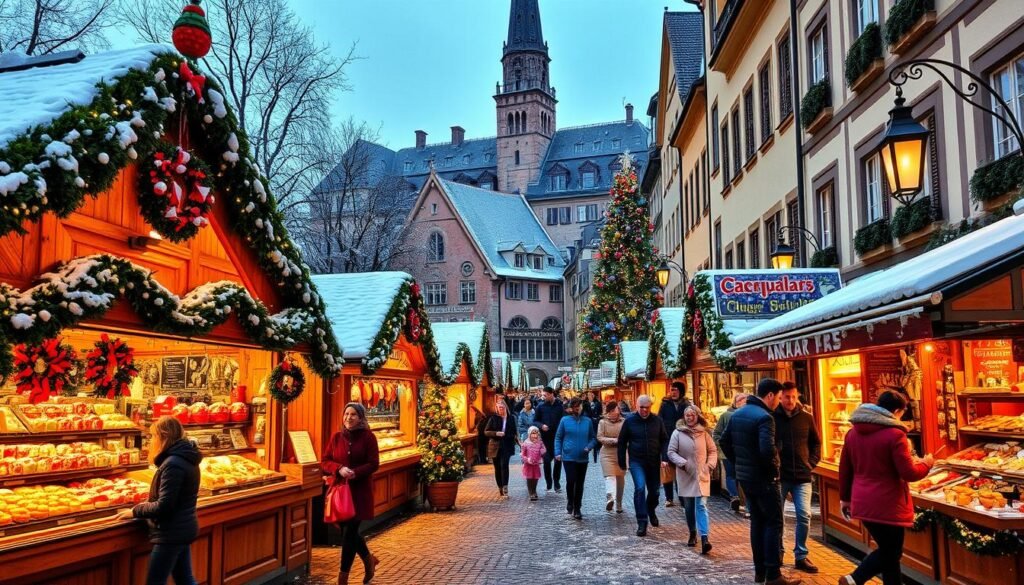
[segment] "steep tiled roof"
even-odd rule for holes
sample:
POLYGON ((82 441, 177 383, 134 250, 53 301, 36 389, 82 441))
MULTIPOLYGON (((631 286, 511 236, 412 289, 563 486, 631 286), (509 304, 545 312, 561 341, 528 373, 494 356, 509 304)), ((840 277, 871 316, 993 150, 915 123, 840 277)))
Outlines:
POLYGON ((473 181, 478 181, 486 171, 496 176, 497 171, 496 142, 495 137, 466 140, 458 145, 451 143, 428 144, 422 149, 411 147, 398 150, 394 158, 393 172, 402 176, 417 188, 421 188, 429 175, 429 161, 433 160, 435 172, 444 179, 453 180, 462 173, 473 181))
POLYGON ((547 51, 543 37, 538 0, 511 0, 508 35, 504 52, 507 53, 515 51, 547 51))
POLYGON ((442 179, 439 182, 479 247, 495 270, 497 276, 538 280, 561 281, 564 262, 556 247, 537 219, 530 207, 521 196, 481 189, 442 179), (553 264, 546 261, 542 270, 515 268, 505 260, 499 251, 510 249, 521 243, 529 251, 539 246, 554 260, 553 264))
POLYGON ((684 102, 692 84, 697 79, 704 73, 703 67, 704 37, 702 14, 696 12, 666 12, 664 16, 665 20, 665 31, 667 35, 672 55, 680 100, 684 102))
POLYGON ((365 170, 356 171, 361 175, 353 178, 353 188, 371 188, 377 185, 382 179, 394 175, 395 152, 379 144, 359 139, 343 154, 342 159, 320 183, 317 187, 318 191, 340 190, 345 186, 347 179, 346 175, 348 171, 364 164, 361 158, 366 157, 365 170))
POLYGON ((639 174, 646 165, 649 130, 644 124, 636 120, 629 123, 622 121, 576 127, 564 128, 556 132, 549 147, 538 182, 529 186, 526 195, 529 200, 575 197, 581 195, 607 193, 611 186, 614 174, 613 165, 624 151, 628 150, 634 158, 634 167, 639 174), (583 190, 581 169, 589 163, 598 168, 597 182, 594 188, 583 190), (569 171, 565 190, 552 191, 550 176, 564 172, 563 168, 569 171))

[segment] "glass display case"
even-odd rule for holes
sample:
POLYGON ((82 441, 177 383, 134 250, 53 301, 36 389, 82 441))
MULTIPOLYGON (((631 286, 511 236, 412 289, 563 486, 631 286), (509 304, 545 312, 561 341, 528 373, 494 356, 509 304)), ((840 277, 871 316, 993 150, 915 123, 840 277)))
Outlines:
POLYGON ((470 390, 467 384, 457 383, 448 387, 446 391, 446 395, 449 407, 455 419, 458 430, 460 436, 464 436, 469 434, 468 412, 468 403, 470 390))
POLYGON ((775 370, 748 370, 740 372, 704 371, 699 373, 698 378, 699 383, 698 406, 704 415, 709 427, 713 427, 722 413, 726 411, 731 404, 734 395, 740 393, 755 394, 757 385, 760 380, 767 377, 772 377, 776 375, 775 370))
POLYGON ((414 433, 415 425, 415 383, 410 380, 375 377, 354 377, 350 387, 350 400, 364 404, 369 425, 377 438, 381 463, 416 454, 414 433))
POLYGON ((822 406, 822 464, 837 467, 846 434, 852 427, 849 417, 863 400, 861 359, 858 354, 826 358, 818 360, 819 386, 821 390, 820 402, 822 406))

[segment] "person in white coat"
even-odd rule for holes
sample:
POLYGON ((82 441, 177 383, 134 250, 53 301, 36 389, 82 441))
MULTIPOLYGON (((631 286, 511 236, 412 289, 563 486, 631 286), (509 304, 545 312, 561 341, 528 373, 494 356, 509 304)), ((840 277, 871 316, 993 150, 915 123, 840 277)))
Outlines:
POLYGON ((696 537, 698 532, 701 539, 701 554, 708 554, 712 548, 709 538, 709 517, 706 505, 710 492, 711 476, 718 463, 717 448, 710 434, 705 430, 706 422, 697 407, 691 405, 684 410, 683 417, 678 421, 670 439, 667 453, 670 463, 676 468, 676 480, 679 496, 683 501, 688 526, 690 530, 688 546, 696 546, 696 537))

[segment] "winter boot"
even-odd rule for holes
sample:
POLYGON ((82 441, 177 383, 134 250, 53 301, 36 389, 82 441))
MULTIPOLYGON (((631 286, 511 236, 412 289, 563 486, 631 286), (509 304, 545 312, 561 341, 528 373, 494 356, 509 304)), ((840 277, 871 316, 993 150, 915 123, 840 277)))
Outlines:
POLYGON ((340 571, 338 575, 337 585, 348 585, 349 581, 349 572, 340 571))
POLYGON ((648 523, 645 521, 638 521, 638 528, 636 534, 638 537, 643 537, 647 535, 647 527, 648 523))
POLYGON ((707 536, 701 536, 701 555, 707 555, 712 549, 712 545, 709 541, 707 536))
POLYGON ((376 567, 379 563, 379 559, 373 554, 369 554, 365 556, 361 556, 364 566, 364 575, 363 584, 370 584, 375 575, 375 571, 376 567))
POLYGON ((689 534, 689 538, 687 544, 687 546, 691 547, 695 547, 697 542, 697 536, 695 532, 690 532, 689 534))

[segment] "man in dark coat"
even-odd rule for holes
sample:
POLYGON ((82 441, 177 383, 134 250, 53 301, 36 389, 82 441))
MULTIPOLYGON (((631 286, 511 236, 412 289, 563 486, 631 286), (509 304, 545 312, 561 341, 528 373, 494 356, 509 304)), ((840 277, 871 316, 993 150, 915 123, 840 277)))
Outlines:
MULTIPOLYGON (((686 390, 685 384, 681 381, 674 381, 669 388, 668 396, 662 402, 658 414, 662 421, 669 436, 675 430, 677 421, 681 419, 686 408, 692 404, 685 396, 686 390)), ((674 506, 673 498, 674 488, 674 473, 673 480, 663 484, 666 501, 665 508, 674 506)))
POLYGON ((780 404, 775 411, 776 436, 780 457, 781 494, 784 501, 788 493, 792 495, 796 517, 794 556, 796 569, 809 573, 817 573, 818 569, 808 558, 807 538, 809 533, 811 516, 812 472, 821 458, 821 442, 812 415, 805 410, 800 402, 800 393, 795 383, 788 381, 783 384, 780 404))
POLYGON ((775 433, 775 420, 772 414, 779 402, 782 385, 776 379, 766 378, 759 382, 756 396, 749 397, 745 405, 733 414, 720 440, 720 445, 727 458, 734 461, 737 478, 744 492, 751 517, 750 535, 756 582, 768 585, 795 585, 803 581, 789 579, 781 574, 782 520, 783 508, 780 483, 780 464, 775 433))
POLYGON ((554 459, 555 453, 554 445, 556 433, 560 422, 565 413, 563 404, 555 399, 554 392, 551 388, 545 388, 543 393, 544 399, 535 409, 536 413, 534 421, 534 425, 540 430, 542 441, 547 449, 543 459, 543 466, 547 491, 551 490, 553 481, 555 492, 561 493, 561 481, 562 462, 554 459), (555 469, 552 475, 552 462, 555 469))
POLYGON ((648 523, 655 528, 660 525, 655 511, 659 500, 660 468, 668 466, 666 458, 669 437, 661 420, 658 416, 651 413, 652 401, 648 395, 641 395, 636 399, 637 412, 630 414, 625 420, 619 434, 617 458, 619 467, 630 472, 634 486, 634 504, 638 525, 637 536, 646 536, 648 523))

